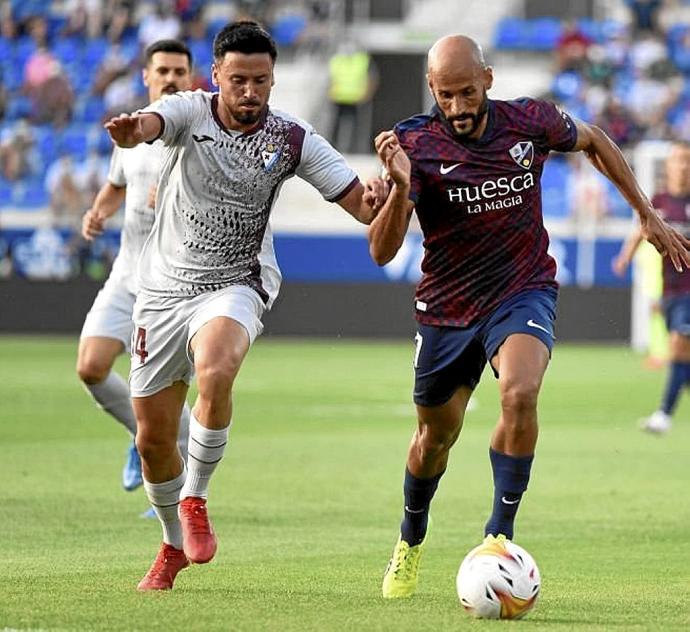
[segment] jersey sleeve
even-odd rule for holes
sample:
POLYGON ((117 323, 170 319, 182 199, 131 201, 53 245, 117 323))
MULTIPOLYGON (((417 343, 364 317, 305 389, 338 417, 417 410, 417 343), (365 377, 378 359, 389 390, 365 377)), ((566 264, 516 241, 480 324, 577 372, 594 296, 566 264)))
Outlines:
POLYGON ((124 168, 123 153, 123 149, 117 146, 115 146, 111 156, 107 180, 113 185, 119 188, 125 187, 127 184, 124 168))
POLYGON ((195 119, 196 103, 193 92, 180 92, 170 95, 165 95, 140 111, 144 113, 154 113, 160 117, 162 124, 161 132, 158 138, 167 146, 181 144, 183 138, 191 123, 195 119))
POLYGON ((402 148, 405 152, 410 160, 411 165, 410 186, 410 191, 408 197, 413 203, 417 204, 422 188, 422 182, 420 177, 420 173, 417 167, 417 161, 414 154, 414 146, 409 135, 402 132, 397 125, 394 130, 402 148))
POLYGON ((359 180, 357 175, 347 163, 342 155, 338 152, 322 137, 311 128, 306 128, 300 163, 296 170, 296 174, 316 188, 327 201, 335 202, 343 197, 358 184, 359 180))
POLYGON ((574 121, 568 113, 553 103, 546 101, 535 101, 534 103, 538 110, 538 116, 543 127, 546 145, 549 149, 562 152, 566 152, 571 151, 577 140, 577 131, 574 121))

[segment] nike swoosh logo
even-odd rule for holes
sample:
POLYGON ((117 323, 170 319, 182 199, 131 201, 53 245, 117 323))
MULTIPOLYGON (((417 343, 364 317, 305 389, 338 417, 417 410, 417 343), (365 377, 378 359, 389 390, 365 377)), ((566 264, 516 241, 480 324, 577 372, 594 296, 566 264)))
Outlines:
POLYGON ((425 509, 421 509, 415 510, 411 509, 407 506, 405 506, 405 510, 409 513, 416 514, 424 513, 426 511, 425 509))
POLYGON ((447 168, 443 163, 440 167, 440 172, 443 176, 444 175, 449 173, 459 166, 460 166, 461 163, 455 163, 457 164, 449 165, 447 168))
POLYGON ((527 321, 527 325, 530 327, 539 329, 545 332, 551 336, 553 337, 553 334, 547 329, 541 325, 535 322, 532 318, 527 321))
POLYGON ((211 141, 215 140, 211 137, 207 135, 199 136, 192 134, 193 139, 197 142, 201 143, 211 141))
POLYGON ((520 499, 512 500, 507 500, 504 496, 501 498, 501 502, 507 505, 514 505, 520 502, 520 499))

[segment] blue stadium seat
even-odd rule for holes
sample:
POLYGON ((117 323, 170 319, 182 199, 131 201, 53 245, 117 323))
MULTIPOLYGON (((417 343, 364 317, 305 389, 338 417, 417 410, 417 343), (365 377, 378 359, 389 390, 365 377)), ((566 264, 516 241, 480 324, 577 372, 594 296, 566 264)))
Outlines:
POLYGON ((0 207, 6 207, 12 205, 12 185, 3 179, 0 183, 0 207))
POLYGON ((275 40, 278 46, 291 47, 296 45, 307 24, 305 16, 296 13, 283 15, 277 18, 273 23, 270 28, 271 33, 275 40))
POLYGON ((67 65, 80 61, 82 54, 82 45, 81 40, 75 37, 69 37, 65 38, 57 38, 50 48, 51 51, 63 65, 67 65))
POLYGON ((34 40, 27 36, 22 36, 15 42, 13 52, 13 62, 23 69, 24 66, 29 57, 36 51, 36 45, 34 40))
POLYGON ((15 121, 22 118, 28 118, 30 115, 32 110, 32 106, 30 101, 26 96, 17 95, 9 99, 5 112, 5 119, 8 121, 15 121))
POLYGON ((621 218, 632 218, 632 209, 612 182, 605 178, 606 193, 608 208, 608 212, 609 216, 621 218))
POLYGON ((527 47, 530 35, 528 26, 525 20, 520 18, 506 17, 499 21, 494 41, 494 48, 502 50, 519 50, 527 47))
POLYGON ((79 161, 85 159, 89 148, 89 127, 85 125, 77 123, 73 123, 63 131, 58 140, 57 149, 59 153, 69 153, 74 157, 75 161, 79 161))
POLYGON ((554 49, 562 33, 562 24, 557 18, 549 17, 534 19, 530 25, 530 30, 529 45, 533 50, 548 51, 554 49))
POLYGON ((77 100, 74 111, 73 120, 79 122, 89 123, 102 121, 105 114, 105 108, 102 97, 96 96, 88 96, 84 95, 77 100))
POLYGON ((13 51, 11 40, 0 36, 0 60, 4 61, 9 61, 13 51))
POLYGON ((83 62, 93 71, 99 66, 109 50, 109 43, 106 38, 102 38, 88 39, 84 47, 83 56, 83 62))
POLYGON ((566 160, 557 156, 553 156, 545 162, 542 178, 542 198, 544 215, 548 217, 559 218, 567 217, 570 213, 567 191, 568 180, 570 169, 566 160))
POLYGON ((1 71, 2 75, 2 82, 6 89, 12 92, 16 92, 21 88, 23 81, 23 68, 9 61, 2 61, 1 71))
POLYGON ((41 208, 49 204, 49 196, 43 185, 42 180, 32 179, 33 180, 22 181, 15 184, 12 190, 12 204, 20 209, 31 210, 41 208))
POLYGON ((187 44, 192 54, 194 66, 206 74, 209 70, 212 60, 212 44, 207 40, 193 39, 195 40, 188 40, 187 44))
POLYGON ((577 97, 583 88, 584 82, 580 74, 574 71, 566 71, 560 73, 554 77, 551 87, 551 92, 557 100, 565 102, 577 97))

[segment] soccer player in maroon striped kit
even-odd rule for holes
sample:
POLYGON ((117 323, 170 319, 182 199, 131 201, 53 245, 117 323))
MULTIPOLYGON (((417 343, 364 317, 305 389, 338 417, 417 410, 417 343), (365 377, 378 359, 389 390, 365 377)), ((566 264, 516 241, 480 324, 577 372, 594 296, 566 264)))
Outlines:
POLYGON ((417 426, 408 452, 404 484, 404 514, 398 539, 383 581, 384 598, 409 597, 416 589, 419 563, 427 532, 429 505, 447 465, 450 449, 459 436, 467 403, 488 361, 497 379, 502 407, 489 449, 494 482, 493 510, 485 528, 486 544, 493 547, 513 537, 513 522, 528 482, 538 434, 537 399, 552 350, 557 291, 556 264, 547 253, 548 239, 542 220, 540 177, 550 151, 584 151, 595 167, 611 179, 638 214, 643 234, 679 270, 690 265, 689 242, 661 219, 641 190, 619 149, 599 128, 574 119, 549 102, 531 99, 500 101, 487 98, 494 77, 477 42, 460 35, 441 38, 430 50, 428 58, 428 84, 436 104, 429 115, 415 116, 378 135, 374 146, 393 183, 389 197, 369 229, 370 253, 379 266, 391 261, 403 242, 412 212, 416 212, 423 232, 425 253, 415 302, 417 322, 414 399, 417 407, 417 426))

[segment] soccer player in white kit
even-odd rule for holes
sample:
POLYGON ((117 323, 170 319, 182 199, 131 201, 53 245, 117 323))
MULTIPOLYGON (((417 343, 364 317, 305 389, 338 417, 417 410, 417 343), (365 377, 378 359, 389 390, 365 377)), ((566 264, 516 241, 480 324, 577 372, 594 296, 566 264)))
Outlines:
MULTIPOLYGON (((111 158, 108 180, 98 193, 91 208, 84 214, 81 234, 90 241, 102 233, 106 221, 125 203, 125 210, 120 249, 109 276, 86 317, 80 337, 77 365, 77 372, 85 387, 99 406, 125 427, 133 438, 121 480, 125 489, 131 491, 143 483, 139 456, 135 446, 136 422, 127 383, 113 368, 114 360, 125 351, 129 352, 133 330, 132 313, 137 291, 136 264, 145 240, 154 224, 154 199, 164 151, 162 143, 158 142, 129 149, 115 147, 111 158)), ((142 75, 151 103, 163 95, 190 89, 192 55, 184 43, 176 40, 160 40, 147 47, 142 75)), ((190 409, 185 403, 180 420, 180 446, 186 454, 190 409)))
POLYGON ((218 546, 206 509, 209 481, 225 450, 232 413, 231 389, 247 351, 262 329, 261 317, 276 297, 280 282, 268 220, 282 182, 297 174, 361 222, 370 223, 383 199, 383 183, 376 179, 363 186, 344 158, 304 121, 268 107, 277 48, 270 35, 254 22, 238 22, 224 27, 214 39, 212 77, 217 93, 198 91, 166 96, 140 113, 112 118, 105 126, 117 144, 124 148, 161 139, 167 150, 158 190, 156 220, 139 262, 140 291, 134 310, 135 329, 130 385, 138 427, 136 440, 143 465, 144 486, 163 526, 163 542, 151 568, 138 585, 139 590, 171 590, 177 573, 191 563, 210 562, 218 546), (187 466, 180 456, 175 441, 179 415, 193 374, 197 374, 198 396, 192 412, 187 466))

